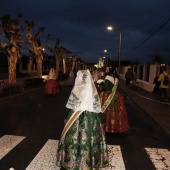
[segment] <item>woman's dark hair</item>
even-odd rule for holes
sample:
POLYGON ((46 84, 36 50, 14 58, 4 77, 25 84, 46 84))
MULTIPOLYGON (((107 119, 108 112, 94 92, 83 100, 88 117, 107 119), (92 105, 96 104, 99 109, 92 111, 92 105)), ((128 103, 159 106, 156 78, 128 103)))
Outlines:
POLYGON ((118 78, 119 80, 119 75, 118 75, 115 67, 111 67, 110 66, 109 71, 108 73, 105 73, 105 76, 109 75, 115 78, 118 78))
POLYGON ((119 80, 119 76, 115 67, 114 66, 112 70, 113 76, 114 78, 118 78, 119 80))
POLYGON ((163 66, 162 70, 165 71, 167 71, 167 67, 165 66, 163 66))

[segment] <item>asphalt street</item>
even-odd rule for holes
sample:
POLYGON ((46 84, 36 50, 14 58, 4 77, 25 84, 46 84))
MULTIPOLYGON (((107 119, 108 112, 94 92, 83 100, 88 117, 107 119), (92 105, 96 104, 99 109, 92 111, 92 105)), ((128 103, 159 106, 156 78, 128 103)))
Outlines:
MULTIPOLYGON (((55 156, 57 147, 57 143, 60 138, 60 135, 64 125, 65 107, 68 98, 72 88, 67 86, 65 87, 60 86, 60 93, 56 95, 50 96, 44 94, 44 88, 39 88, 23 94, 1 101, 0 106, 0 157, 0 170, 8 170, 12 167, 16 170, 39 170, 37 169, 46 170, 56 170, 61 169, 55 166, 55 156)), ((127 97, 125 93, 125 102, 130 125, 130 131, 126 134, 114 134, 106 133, 106 140, 109 147, 110 158, 111 160, 109 169, 114 170, 152 170, 159 169, 160 164, 165 169, 170 169, 169 153, 170 147, 170 141, 169 137, 162 127, 161 127, 142 109, 129 97, 127 97), (158 162, 159 157, 159 164, 158 162)))

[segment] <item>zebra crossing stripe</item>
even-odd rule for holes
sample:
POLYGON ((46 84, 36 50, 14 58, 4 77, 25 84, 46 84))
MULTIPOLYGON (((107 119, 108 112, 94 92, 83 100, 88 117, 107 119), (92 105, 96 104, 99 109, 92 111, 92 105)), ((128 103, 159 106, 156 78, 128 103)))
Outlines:
MULTIPOLYGON (((59 140, 51 140, 50 138, 39 152, 28 166, 26 169, 27 170, 39 170, 37 169, 46 170, 60 170, 60 167, 57 167, 56 164, 56 154, 59 140)), ((125 168, 122 155, 121 152, 120 146, 110 145, 108 145, 109 161, 109 167, 105 168, 101 168, 100 170, 125 170, 125 168)))
POLYGON ((108 149, 109 163, 109 167, 105 168, 101 168, 100 170, 125 170, 125 165, 123 159, 121 150, 120 146, 116 145, 107 145, 108 149))
POLYGON ((56 155, 58 143, 58 140, 55 140, 49 139, 45 144, 43 147, 31 162, 26 169, 27 170, 60 170, 60 167, 57 167, 56 164, 56 155))
POLYGON ((146 151, 153 164, 157 170, 163 169, 165 170, 169 170, 170 168, 170 152, 166 149, 150 148, 145 148, 146 151))
POLYGON ((9 152, 25 138, 26 137, 21 136, 5 135, 4 136, 0 138, 0 160, 9 152))
MULTIPOLYGON (((27 170, 61 170, 59 169, 61 168, 56 166, 56 155, 58 143, 60 141, 56 140, 49 139, 31 162, 26 169, 27 170)), ((157 170, 162 169, 169 170, 170 168, 170 153, 167 149, 153 148, 145 148, 146 152, 148 155, 153 164, 157 170)), ((101 168, 100 170, 126 170, 122 155, 121 148, 119 145, 108 145, 109 163, 109 167, 105 168, 101 168)), ((16 146, 26 137, 23 136, 4 135, 4 136, 0 138, 0 160, 16 146)))

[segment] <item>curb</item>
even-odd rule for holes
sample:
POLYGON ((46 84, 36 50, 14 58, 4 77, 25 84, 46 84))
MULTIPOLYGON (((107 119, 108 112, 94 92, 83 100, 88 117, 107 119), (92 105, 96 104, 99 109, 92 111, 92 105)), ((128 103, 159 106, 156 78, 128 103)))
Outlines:
POLYGON ((165 135, 169 137, 170 135, 170 133, 168 129, 162 125, 163 124, 158 123, 158 121, 151 116, 149 116, 151 115, 142 108, 144 107, 140 107, 142 106, 136 102, 137 101, 132 98, 134 97, 131 97, 125 90, 124 91, 120 85, 121 90, 123 91, 125 95, 129 97, 136 105, 138 107, 145 113, 146 113, 149 118, 152 119, 153 122, 157 125, 161 127, 161 128, 165 133, 165 135))

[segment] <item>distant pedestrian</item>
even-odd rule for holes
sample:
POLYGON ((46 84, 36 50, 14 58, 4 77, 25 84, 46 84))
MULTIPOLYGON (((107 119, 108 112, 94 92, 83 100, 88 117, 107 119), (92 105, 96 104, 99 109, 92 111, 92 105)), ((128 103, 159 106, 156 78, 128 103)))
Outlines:
POLYGON ((126 87, 129 86, 132 79, 133 74, 132 73, 131 68, 128 68, 128 69, 125 75, 126 83, 126 87))
POLYGON ((160 87, 159 85, 160 91, 160 101, 167 101, 168 100, 167 96, 168 98, 167 94, 168 96, 168 90, 170 82, 170 76, 167 71, 167 68, 164 66, 162 69, 163 72, 159 75, 158 81, 160 81, 160 87))
POLYGON ((155 86, 154 85, 153 93, 158 94, 159 94, 159 91, 160 81, 158 81, 159 76, 156 76, 154 79, 153 83, 155 86))
POLYGON ((45 87, 45 91, 44 89, 45 94, 51 95, 54 94, 59 93, 59 88, 57 83, 56 76, 55 72, 53 68, 51 68, 49 73, 47 81, 45 87))
POLYGON ((132 84, 135 85, 137 84, 137 73, 134 71, 132 74, 132 84))

